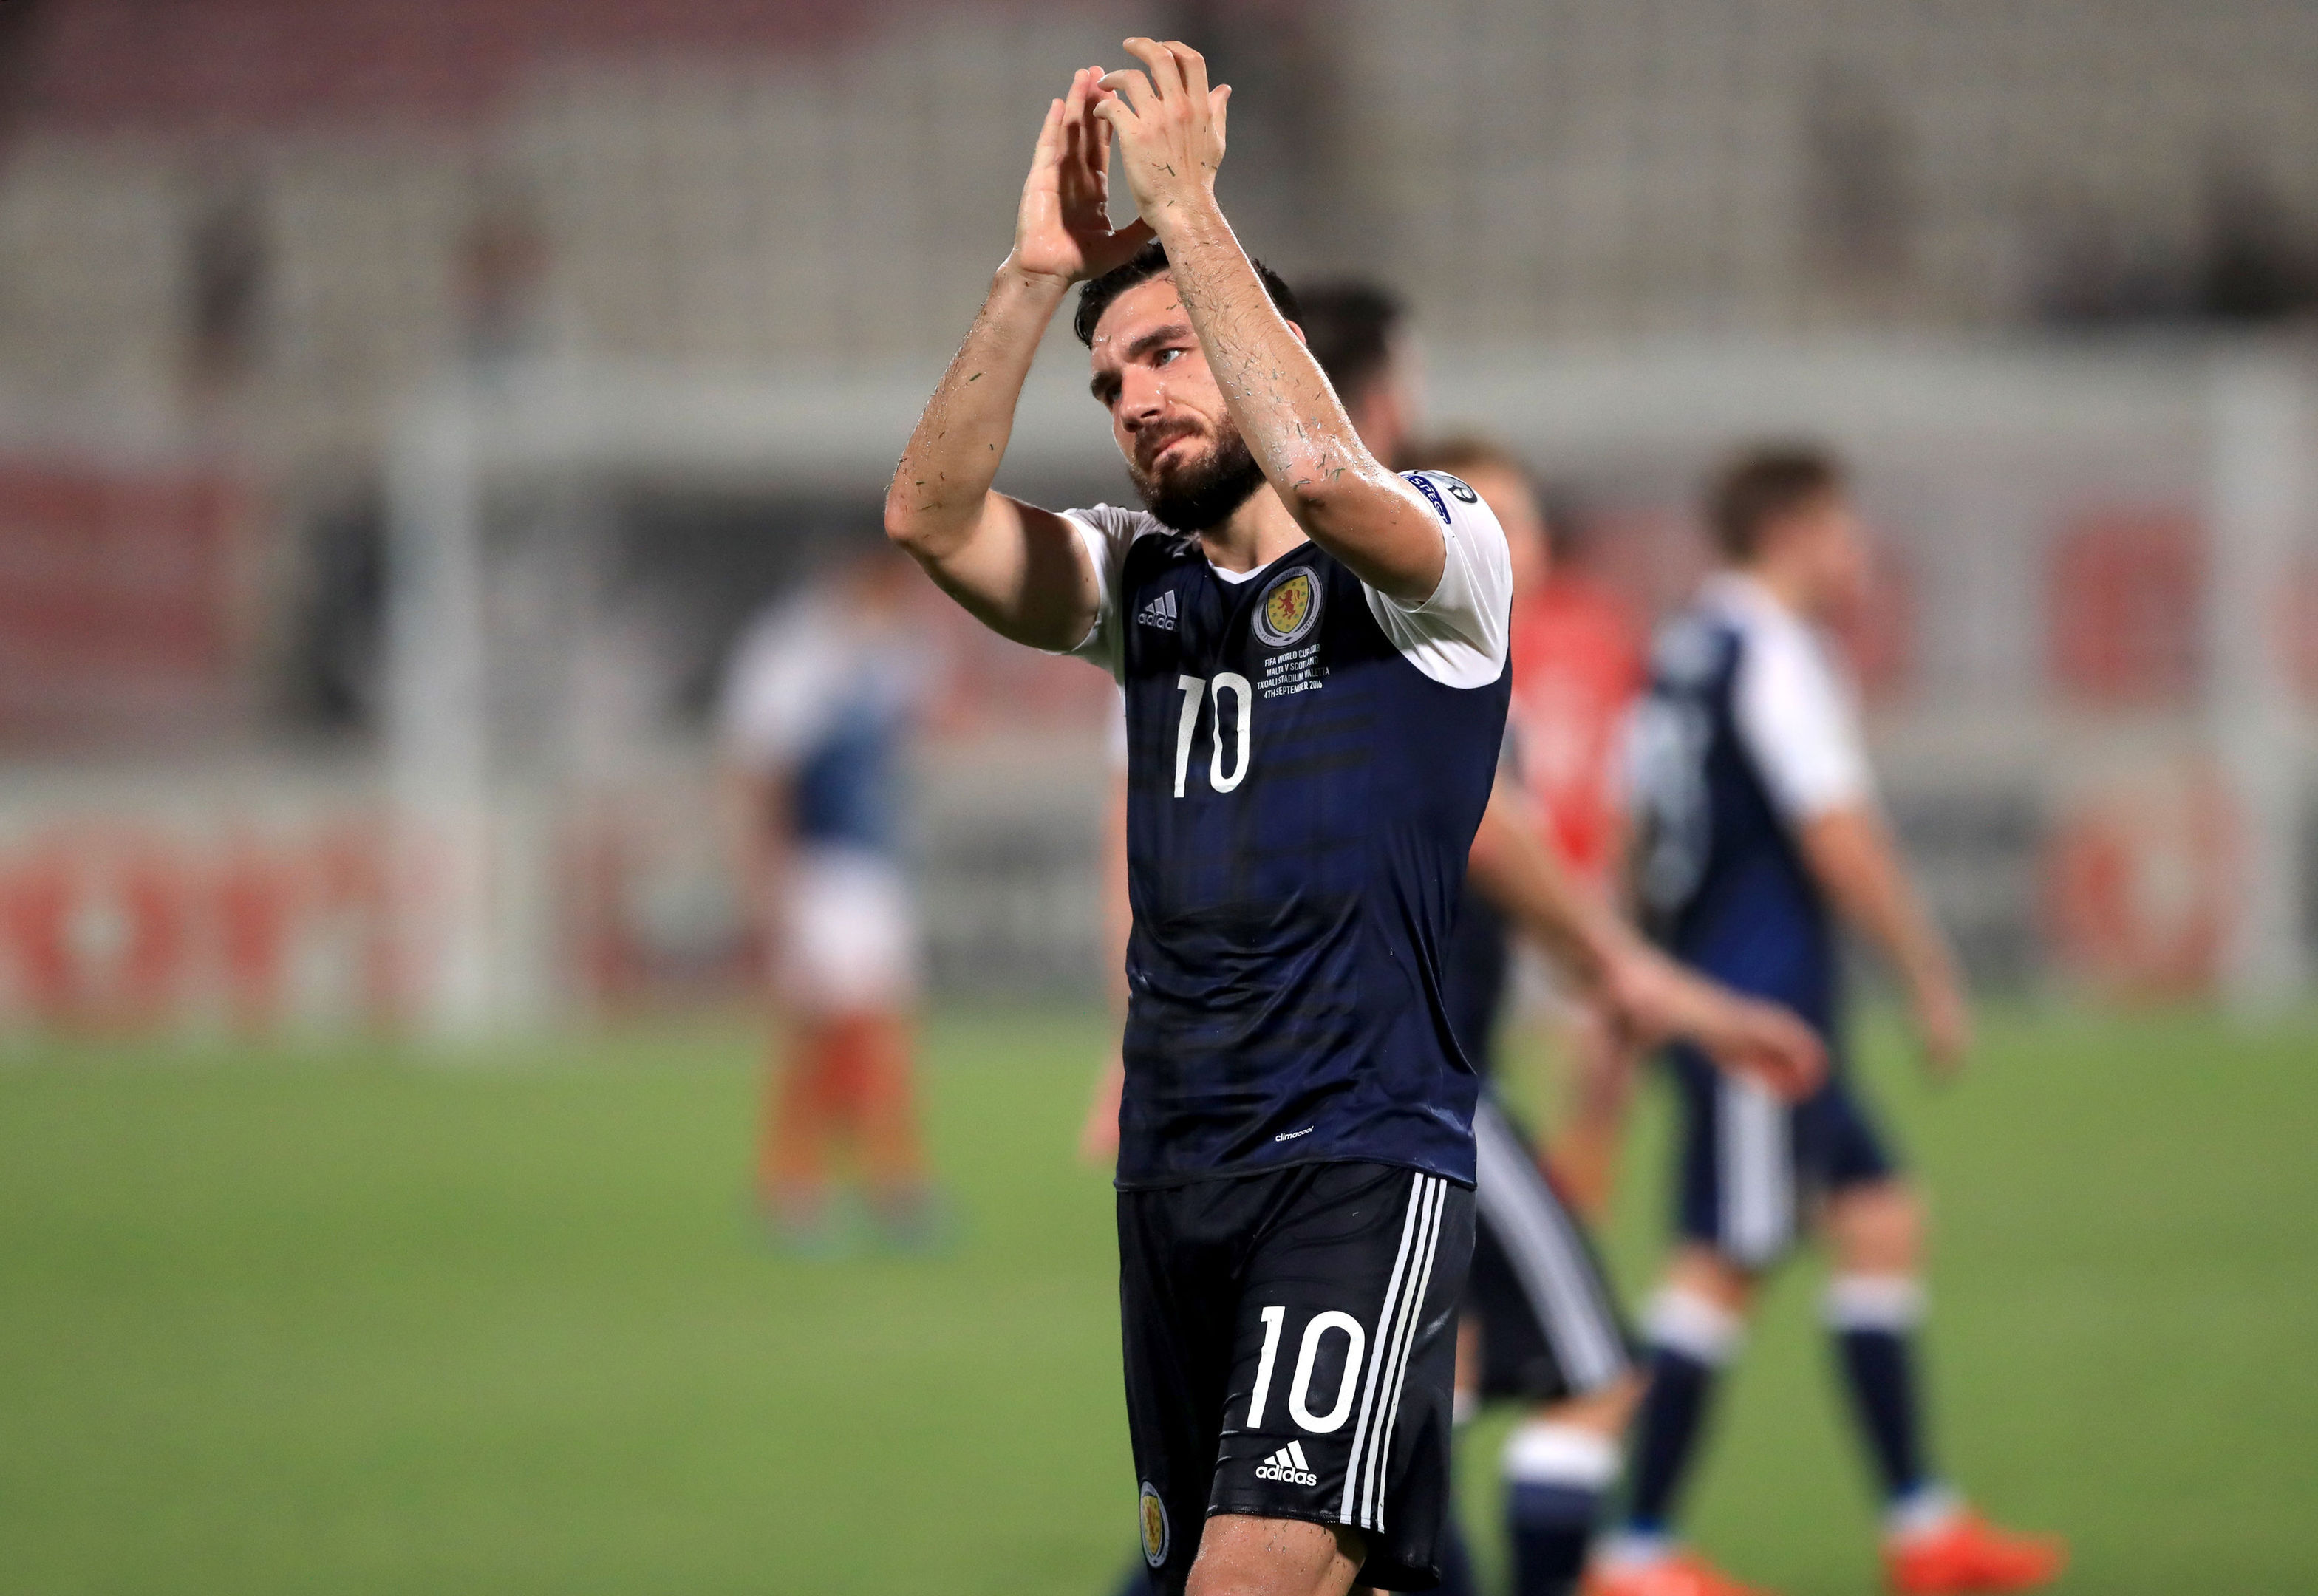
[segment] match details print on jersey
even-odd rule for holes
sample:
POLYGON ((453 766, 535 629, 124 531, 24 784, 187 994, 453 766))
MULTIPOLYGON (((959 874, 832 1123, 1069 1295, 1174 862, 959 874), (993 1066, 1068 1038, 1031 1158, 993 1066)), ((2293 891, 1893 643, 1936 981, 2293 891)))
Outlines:
MULTIPOLYGON (((1234 792, 1246 776, 1252 741, 1255 702, 1323 686, 1319 668, 1320 643, 1295 648, 1312 630, 1321 609, 1320 587, 1310 570, 1299 568, 1275 575, 1258 596, 1252 626, 1263 645, 1282 650, 1270 659, 1258 682, 1227 670, 1208 680, 1186 675, 1177 679, 1184 698, 1177 730, 1173 796, 1182 798, 1202 704, 1211 697, 1216 730, 1208 784, 1217 794, 1234 792), (1226 772, 1226 747, 1235 749, 1226 772), (1227 715, 1232 732, 1222 732, 1227 715)), ((1162 605, 1166 630, 1173 630, 1176 595, 1170 589, 1146 609, 1162 605)))

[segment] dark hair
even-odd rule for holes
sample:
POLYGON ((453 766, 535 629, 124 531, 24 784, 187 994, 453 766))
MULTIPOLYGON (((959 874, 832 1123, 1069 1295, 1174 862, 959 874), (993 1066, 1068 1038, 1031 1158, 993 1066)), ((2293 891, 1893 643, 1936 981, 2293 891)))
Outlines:
POLYGON ((1710 531, 1722 556, 1737 563, 1750 560, 1759 552, 1764 531, 1772 524, 1810 506, 1815 500, 1842 489, 1846 480, 1842 467, 1829 453, 1811 445, 1783 444, 1750 449, 1731 460, 1716 477, 1708 495, 1706 509, 1710 531))
MULTIPOLYGON (((1168 271, 1171 266, 1163 243, 1153 238, 1127 261, 1083 285, 1072 327, 1083 345, 1092 347, 1095 327, 1110 304, 1128 290, 1168 271)), ((1300 323, 1298 299, 1287 282, 1263 263, 1250 256, 1251 263, 1274 306, 1287 320, 1300 323)))
POLYGON ((1356 280, 1340 280, 1308 288, 1301 297, 1303 314, 1299 321, 1309 350, 1340 398, 1349 403, 1385 368, 1392 354, 1392 341, 1405 316, 1405 306, 1398 297, 1380 285, 1356 280))

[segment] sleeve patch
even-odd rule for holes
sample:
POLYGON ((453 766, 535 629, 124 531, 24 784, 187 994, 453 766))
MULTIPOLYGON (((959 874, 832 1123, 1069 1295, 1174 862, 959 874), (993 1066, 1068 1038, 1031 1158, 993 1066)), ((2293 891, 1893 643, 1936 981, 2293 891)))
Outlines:
MULTIPOLYGON (((1431 503, 1445 525, 1451 525, 1451 514, 1440 491, 1424 473, 1409 473, 1404 479, 1419 489, 1431 503)), ((1460 498, 1472 492, 1469 488, 1460 498)))

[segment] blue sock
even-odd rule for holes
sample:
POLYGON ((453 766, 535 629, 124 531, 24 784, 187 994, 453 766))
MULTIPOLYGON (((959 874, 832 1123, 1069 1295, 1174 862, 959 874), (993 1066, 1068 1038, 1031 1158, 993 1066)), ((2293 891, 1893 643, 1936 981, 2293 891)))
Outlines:
POLYGON ((1514 1596, 1570 1596, 1581 1574, 1607 1489, 1616 1475, 1619 1461, 1615 1443, 1593 1431, 1541 1418, 1523 1424, 1508 1438, 1503 1461, 1509 1538, 1513 1547, 1514 1596))
POLYGON ((1639 1535, 1662 1535, 1666 1530, 1673 1505, 1694 1450, 1716 1373, 1712 1366, 1663 1347, 1655 1350, 1650 1360, 1651 1383, 1638 1421, 1631 1496, 1628 1510, 1628 1529, 1639 1535))
POLYGON ((1718 1371, 1735 1348, 1740 1329, 1736 1319, 1719 1306, 1685 1291, 1662 1291, 1649 1313, 1650 1383, 1638 1421, 1626 1534, 1643 1541, 1666 1536, 1675 1502, 1695 1449, 1718 1371))
POLYGON ((1854 1408, 1875 1459, 1888 1501, 1895 1503, 1914 1495, 1928 1483, 1922 1453, 1920 1416, 1909 1341, 1921 1315, 1921 1291, 1914 1281, 1904 1277, 1840 1276, 1829 1283, 1825 1316, 1834 1335, 1854 1408))

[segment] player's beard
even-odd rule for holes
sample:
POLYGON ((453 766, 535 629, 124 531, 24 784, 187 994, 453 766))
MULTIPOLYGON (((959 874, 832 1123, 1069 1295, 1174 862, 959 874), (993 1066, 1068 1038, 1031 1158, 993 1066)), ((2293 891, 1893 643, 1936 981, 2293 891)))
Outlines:
POLYGON ((1128 462, 1131 481, 1146 508, 1159 522, 1179 532, 1196 533, 1214 527, 1234 514, 1266 480, 1236 426, 1227 417, 1223 423, 1206 454, 1162 472, 1145 471, 1130 457, 1128 462))

